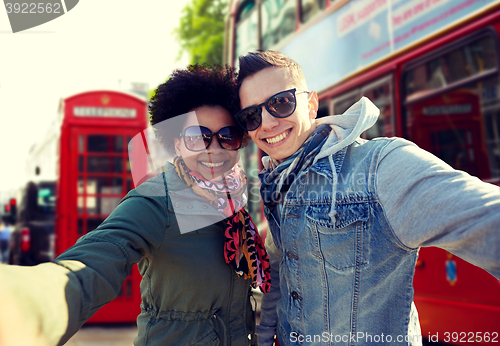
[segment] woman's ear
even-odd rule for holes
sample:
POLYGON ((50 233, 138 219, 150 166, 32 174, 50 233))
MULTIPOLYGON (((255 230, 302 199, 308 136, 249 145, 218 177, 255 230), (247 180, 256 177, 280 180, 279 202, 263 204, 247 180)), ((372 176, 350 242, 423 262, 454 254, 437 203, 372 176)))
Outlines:
POLYGON ((174 141, 175 142, 174 147, 176 155, 180 157, 181 155, 180 147, 181 145, 181 140, 179 138, 175 138, 174 141))

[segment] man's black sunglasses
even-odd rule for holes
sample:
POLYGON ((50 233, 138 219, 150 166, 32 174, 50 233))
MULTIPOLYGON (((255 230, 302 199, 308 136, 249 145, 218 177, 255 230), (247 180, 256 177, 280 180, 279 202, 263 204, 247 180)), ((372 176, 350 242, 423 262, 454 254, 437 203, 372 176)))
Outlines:
POLYGON ((285 118, 293 114, 296 108, 296 94, 303 93, 309 93, 309 91, 301 90, 295 88, 290 90, 282 91, 273 95, 266 101, 258 105, 245 108, 238 112, 234 117, 241 127, 247 131, 254 131, 262 124, 262 107, 265 106, 266 110, 273 116, 277 118, 285 118))
POLYGON ((241 129, 236 126, 229 126, 221 128, 218 132, 214 133, 206 127, 202 126, 189 126, 180 133, 180 136, 184 138, 184 143, 187 149, 191 151, 201 151, 207 149, 210 145, 213 137, 216 136, 219 144, 223 149, 230 150, 237 150, 242 146, 243 133, 241 129))

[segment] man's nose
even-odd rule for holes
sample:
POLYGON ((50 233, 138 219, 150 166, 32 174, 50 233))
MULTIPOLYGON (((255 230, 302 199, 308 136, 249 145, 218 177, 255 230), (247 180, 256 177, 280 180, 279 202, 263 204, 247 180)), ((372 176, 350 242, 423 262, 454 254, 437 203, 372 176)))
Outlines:
POLYGON ((279 125, 279 119, 273 116, 269 113, 265 107, 263 107, 262 110, 262 119, 261 128, 266 131, 270 130, 279 125))

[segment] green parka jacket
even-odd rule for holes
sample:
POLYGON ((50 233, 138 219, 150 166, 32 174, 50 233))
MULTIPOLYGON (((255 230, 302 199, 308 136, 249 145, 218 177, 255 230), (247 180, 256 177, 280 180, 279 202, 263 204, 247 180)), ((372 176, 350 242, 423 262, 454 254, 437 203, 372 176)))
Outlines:
MULTIPOLYGON (((136 262, 142 276, 141 287, 141 313, 138 317, 138 334, 133 345, 144 346, 188 346, 243 346, 256 345, 254 312, 250 300, 251 294, 250 281, 238 277, 233 269, 225 263, 223 255, 223 221, 186 233, 180 233, 177 218, 221 218, 219 213, 185 186, 177 176, 172 165, 167 164, 165 172, 144 183, 138 188, 129 192, 107 219, 95 230, 81 237, 75 245, 62 254, 52 264, 42 264, 38 274, 48 280, 53 280, 51 292, 41 293, 38 299, 53 300, 52 309, 41 308, 33 314, 40 320, 42 330, 50 343, 63 344, 101 307, 116 297, 124 280, 136 262), (62 305, 58 299, 57 292, 64 290, 66 298, 62 305), (167 190, 167 184, 170 192, 177 196, 173 204, 167 190), (54 326, 54 320, 66 325, 54 326), (63 279, 52 277, 58 275, 68 277, 63 279), (61 318, 54 317, 60 312, 61 318)), ((32 271, 31 280, 38 272, 32 271)))

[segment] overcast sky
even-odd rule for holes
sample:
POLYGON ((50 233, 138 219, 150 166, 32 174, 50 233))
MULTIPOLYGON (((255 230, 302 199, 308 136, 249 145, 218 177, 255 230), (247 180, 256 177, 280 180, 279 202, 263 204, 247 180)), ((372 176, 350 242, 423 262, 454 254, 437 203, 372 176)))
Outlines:
POLYGON ((5 200, 8 190, 16 189, 26 181, 25 168, 29 148, 45 134, 51 122, 56 118, 59 99, 82 91, 107 88, 121 90, 130 89, 132 82, 147 83, 151 89, 162 82, 173 69, 187 66, 187 55, 177 62, 179 47, 172 35, 173 28, 178 27, 180 12, 189 0, 166 1, 162 0, 144 0, 140 1, 124 0, 82 0, 70 11, 61 17, 37 27, 13 34, 6 13, 0 4, 0 200, 5 200))

